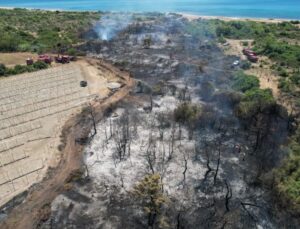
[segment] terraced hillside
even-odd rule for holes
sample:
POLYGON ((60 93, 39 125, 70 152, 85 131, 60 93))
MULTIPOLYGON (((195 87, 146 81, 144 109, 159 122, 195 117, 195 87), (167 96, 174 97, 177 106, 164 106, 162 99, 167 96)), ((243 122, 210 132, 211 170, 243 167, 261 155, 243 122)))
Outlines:
POLYGON ((20 75, 1 79, 0 84, 1 91, 0 96, 0 180, 0 206, 16 195, 25 190, 33 184, 41 180, 45 175, 47 168, 56 166, 61 157, 60 151, 63 146, 60 138, 62 127, 69 118, 79 112, 91 101, 95 98, 102 98, 107 97, 110 92, 109 85, 115 82, 116 78, 105 69, 97 68, 87 61, 80 61, 76 63, 53 68, 33 73, 20 75), (85 79, 88 83, 88 87, 81 87, 79 83, 85 79))

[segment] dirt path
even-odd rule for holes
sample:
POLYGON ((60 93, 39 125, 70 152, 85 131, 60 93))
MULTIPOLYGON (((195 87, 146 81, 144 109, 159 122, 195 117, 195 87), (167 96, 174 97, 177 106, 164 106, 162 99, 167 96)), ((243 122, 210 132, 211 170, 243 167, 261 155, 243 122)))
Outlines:
MULTIPOLYGON (((63 191, 66 183, 74 172, 81 168, 82 158, 82 153, 84 146, 76 143, 76 139, 87 137, 92 126, 91 120, 85 112, 84 112, 70 119, 65 125, 62 133, 63 137, 62 140, 65 144, 65 148, 62 152, 63 156, 58 166, 49 172, 48 176, 40 183, 29 190, 29 194, 23 203, 15 207, 2 224, 0 224, 0 228, 5 229, 30 229, 35 228, 43 217, 47 216, 47 212, 51 203, 55 198, 58 195, 63 191)), ((97 120, 100 120, 105 110, 118 102, 127 95, 134 84, 134 80, 130 77, 128 73, 122 72, 110 65, 105 63, 101 63, 101 66, 107 69, 118 76, 124 85, 120 90, 104 100, 94 101, 93 106, 95 110, 97 120)))

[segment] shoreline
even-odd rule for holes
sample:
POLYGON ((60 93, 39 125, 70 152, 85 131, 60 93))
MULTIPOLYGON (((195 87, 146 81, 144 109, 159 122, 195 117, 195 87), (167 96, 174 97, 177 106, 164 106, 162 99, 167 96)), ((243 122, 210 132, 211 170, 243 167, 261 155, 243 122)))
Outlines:
POLYGON ((297 20, 298 19, 293 19, 275 18, 260 18, 242 17, 236 17, 218 16, 210 16, 191 14, 182 12, 178 13, 183 17, 189 20, 203 19, 210 20, 216 19, 224 21, 251 21, 269 23, 274 23, 287 22, 295 20, 297 20))
MULTIPOLYGON (((269 23, 276 23, 294 21, 292 20, 300 21, 300 19, 296 19, 278 18, 258 18, 254 17, 232 16, 224 16, 204 15, 196 14, 184 12, 160 12, 163 13, 172 13, 180 15, 185 18, 189 20, 203 19, 207 20, 211 20, 216 19, 224 21, 251 21, 269 23)), ((42 9, 26 7, 21 7, 19 8, 23 9, 32 10, 43 11, 47 11, 54 12, 52 11, 79 12, 101 12, 106 13, 110 11, 93 10, 76 10, 58 9, 60 8, 54 9, 42 9)), ((0 9, 12 10, 18 8, 20 7, 17 7, 10 7, 0 6, 0 9)), ((111 12, 117 13, 118 12, 112 11, 111 12)), ((139 13, 144 13, 142 12, 136 12, 139 13)), ((148 12, 143 12, 146 13, 148 12)))

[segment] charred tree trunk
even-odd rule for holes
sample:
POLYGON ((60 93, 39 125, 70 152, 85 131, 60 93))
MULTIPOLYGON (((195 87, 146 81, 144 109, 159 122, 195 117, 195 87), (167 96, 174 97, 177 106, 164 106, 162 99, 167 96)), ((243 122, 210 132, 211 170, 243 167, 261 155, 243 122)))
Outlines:
POLYGON ((88 167, 86 163, 84 163, 84 165, 86 172, 86 177, 89 178, 89 171, 88 167))
POLYGON ((185 185, 186 178, 186 174, 188 167, 187 168, 188 163, 186 154, 184 152, 184 165, 183 178, 183 182, 185 185))
POLYGON ((110 127, 110 139, 113 135, 112 126, 112 122, 110 117, 109 121, 110 119, 110 125, 109 123, 110 127))
POLYGON ((153 175, 155 173, 154 166, 156 158, 155 148, 153 146, 154 142, 153 144, 152 133, 150 133, 149 140, 148 147, 146 151, 146 160, 150 169, 153 175))
POLYGON ((206 166, 207 166, 207 170, 204 176, 203 182, 205 182, 207 180, 209 173, 213 171, 213 170, 210 165, 210 158, 208 153, 207 152, 206 150, 207 161, 206 166))
POLYGON ((253 221, 255 224, 256 226, 257 220, 255 217, 255 215, 254 217, 246 207, 247 206, 260 207, 258 206, 253 204, 241 202, 241 205, 242 207, 253 221))
POLYGON ((181 218, 180 220, 181 216, 181 214, 180 211, 177 215, 177 222, 176 229, 181 229, 181 218))
POLYGON ((218 155, 217 166, 214 177, 214 184, 215 186, 216 182, 218 174, 220 162, 221 151, 220 144, 218 150, 218 155))
POLYGON ((225 198, 225 202, 226 212, 229 212, 230 211, 229 206, 229 202, 232 197, 232 190, 229 184, 228 183, 226 179, 225 182, 226 188, 227 190, 225 198))
POLYGON ((153 108, 153 98, 151 93, 150 98, 150 112, 152 112, 153 108))
POLYGON ((97 134, 96 123, 94 112, 93 107, 90 103, 89 106, 89 110, 88 108, 92 121, 93 129, 94 131, 91 137, 92 138, 97 134))
POLYGON ((169 150, 168 161, 172 159, 174 151, 175 137, 175 133, 176 129, 175 128, 175 124, 173 124, 172 129, 171 135, 169 143, 169 150))
POLYGON ((152 160, 150 155, 148 153, 146 156, 146 159, 148 163, 150 169, 153 175, 155 172, 153 162, 153 160, 152 160))
POLYGON ((148 227, 152 229, 154 228, 154 226, 157 214, 155 213, 150 212, 148 215, 148 227))
POLYGON ((256 140, 254 148, 254 152, 256 152, 260 145, 261 132, 260 128, 256 133, 256 140))

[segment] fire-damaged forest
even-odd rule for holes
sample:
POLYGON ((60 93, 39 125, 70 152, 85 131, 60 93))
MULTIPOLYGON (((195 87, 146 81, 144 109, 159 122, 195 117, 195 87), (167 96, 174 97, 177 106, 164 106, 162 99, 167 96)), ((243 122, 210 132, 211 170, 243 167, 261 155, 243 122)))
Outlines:
POLYGON ((91 131, 89 143, 85 146, 83 172, 75 177, 73 184, 67 187, 64 193, 58 196, 52 204, 50 218, 40 224, 40 228, 242 228, 297 228, 300 220, 283 207, 274 191, 274 176, 273 171, 287 154, 284 146, 293 126, 286 110, 275 102, 271 90, 261 89, 256 85, 246 84, 248 91, 244 90, 236 76, 240 69, 232 68, 232 64, 238 57, 225 55, 218 45, 214 27, 206 20, 198 19, 197 27, 183 17, 173 14, 106 14, 84 37, 89 41, 80 47, 81 51, 86 52, 90 55, 110 62, 127 72, 136 80, 136 86, 125 100, 109 110, 104 117, 91 131))

